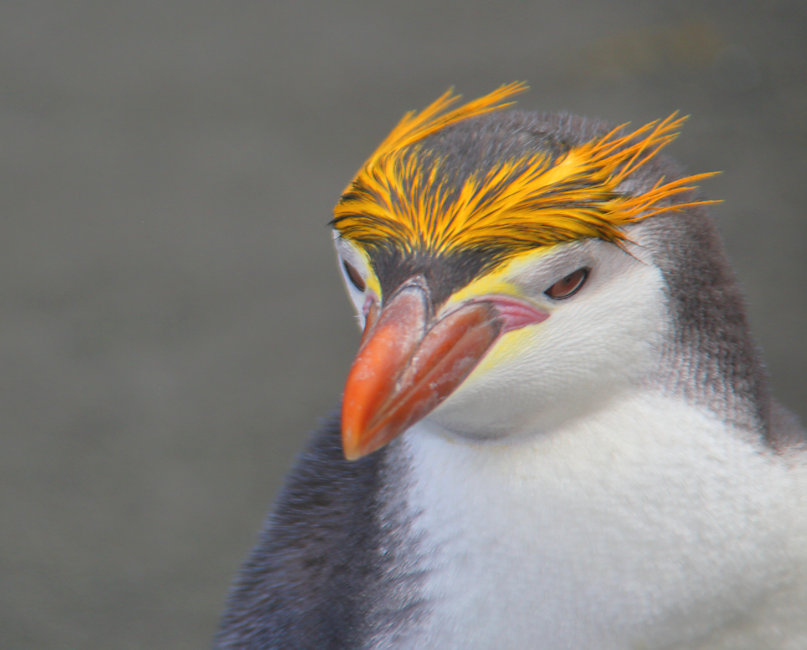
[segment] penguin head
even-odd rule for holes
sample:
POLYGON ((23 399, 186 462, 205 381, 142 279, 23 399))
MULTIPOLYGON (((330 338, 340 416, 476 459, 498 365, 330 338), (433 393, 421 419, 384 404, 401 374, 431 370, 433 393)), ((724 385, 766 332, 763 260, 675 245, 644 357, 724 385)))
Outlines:
POLYGON ((695 184, 711 174, 682 175, 656 154, 674 138, 684 119, 674 115, 633 130, 566 115, 498 112, 524 85, 512 84, 452 110, 457 98, 448 92, 420 113, 408 113, 358 172, 338 202, 332 224, 340 267, 363 330, 362 343, 347 379, 342 411, 343 445, 347 458, 358 458, 381 447, 425 417, 461 437, 490 438, 551 426, 584 413, 653 375, 679 337, 681 304, 669 283, 681 270, 675 247, 663 242, 670 223, 682 222, 703 235, 703 204, 694 194, 695 184))

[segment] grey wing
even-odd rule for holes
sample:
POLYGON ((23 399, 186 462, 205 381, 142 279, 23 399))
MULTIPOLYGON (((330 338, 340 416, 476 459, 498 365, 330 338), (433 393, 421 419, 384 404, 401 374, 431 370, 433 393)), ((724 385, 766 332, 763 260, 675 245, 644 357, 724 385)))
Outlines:
POLYGON ((366 629, 364 607, 381 570, 374 560, 378 534, 374 506, 381 453, 348 463, 342 456, 338 418, 332 416, 315 435, 291 472, 256 546, 241 569, 230 594, 215 643, 218 649, 251 648, 257 649, 288 648, 360 648, 366 629))

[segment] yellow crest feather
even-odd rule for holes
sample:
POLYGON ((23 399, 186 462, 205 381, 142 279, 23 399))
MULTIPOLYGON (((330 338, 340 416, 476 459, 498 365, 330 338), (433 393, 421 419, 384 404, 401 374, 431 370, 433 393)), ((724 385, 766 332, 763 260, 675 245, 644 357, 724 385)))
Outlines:
POLYGON ((532 248, 590 237, 600 238, 621 245, 627 238, 621 228, 657 214, 709 203, 714 201, 671 202, 671 198, 694 189, 694 183, 714 174, 698 174, 667 182, 661 177, 650 190, 633 196, 620 185, 674 139, 685 119, 675 114, 620 136, 626 124, 555 157, 542 152, 525 157, 501 161, 486 173, 469 176, 459 188, 443 182, 439 157, 426 166, 418 156, 421 140, 456 122, 510 105, 503 101, 527 88, 522 82, 504 86, 486 96, 449 111, 458 98, 448 91, 420 113, 408 112, 360 170, 335 208, 334 226, 343 237, 365 246, 394 246, 405 251, 421 251, 432 254, 445 254, 468 249, 487 250, 493 263, 532 248))
POLYGON ((409 146, 422 139, 459 121, 513 105, 514 102, 505 102, 504 100, 526 91, 528 87, 524 82, 514 82, 502 86, 491 93, 447 112, 445 112, 462 97, 454 94, 452 89, 448 89, 445 93, 419 113, 412 111, 407 112, 386 138, 382 142, 365 164, 365 170, 386 155, 409 146))

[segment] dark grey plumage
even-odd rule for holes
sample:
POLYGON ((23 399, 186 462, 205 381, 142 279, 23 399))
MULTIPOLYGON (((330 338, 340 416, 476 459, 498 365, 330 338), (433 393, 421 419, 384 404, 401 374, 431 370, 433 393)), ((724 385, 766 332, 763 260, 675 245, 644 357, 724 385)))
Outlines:
POLYGON ((214 647, 222 649, 307 648, 328 649, 364 647, 379 629, 392 630, 417 616, 418 596, 413 586, 417 579, 416 572, 390 566, 392 548, 407 522, 386 521, 382 529, 378 515, 384 484, 396 483, 384 466, 386 449, 355 462, 345 460, 341 448, 339 419, 335 414, 325 421, 296 462, 255 547, 242 568, 230 594, 214 647), (407 590, 393 593, 403 585, 407 590))
POLYGON ((379 548, 381 532, 375 516, 383 451, 352 463, 345 460, 341 449, 338 417, 331 417, 311 441, 290 475, 257 545, 244 565, 232 591, 216 642, 218 648, 359 648, 367 632, 364 618, 368 610, 367 600, 378 588, 383 571, 374 549, 379 548))

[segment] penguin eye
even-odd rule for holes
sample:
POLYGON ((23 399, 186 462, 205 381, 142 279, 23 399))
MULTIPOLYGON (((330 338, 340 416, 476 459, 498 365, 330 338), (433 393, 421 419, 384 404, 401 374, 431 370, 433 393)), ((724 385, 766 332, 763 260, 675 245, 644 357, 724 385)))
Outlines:
POLYGON ((543 293, 550 298, 556 300, 561 300, 571 297, 579 291, 585 283, 589 274, 589 268, 581 268, 568 275, 554 284, 543 293))
POLYGON ((342 263, 345 272, 350 282, 359 292, 363 292, 365 290, 366 286, 365 282, 356 268, 344 260, 342 263))

